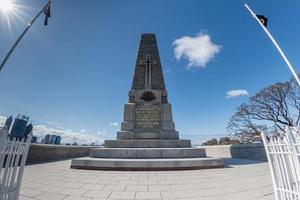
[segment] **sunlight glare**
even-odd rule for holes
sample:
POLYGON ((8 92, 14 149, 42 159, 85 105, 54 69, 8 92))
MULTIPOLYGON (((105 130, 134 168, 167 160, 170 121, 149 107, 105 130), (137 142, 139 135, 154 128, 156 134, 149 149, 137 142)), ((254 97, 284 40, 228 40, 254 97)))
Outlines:
POLYGON ((0 0, 0 10, 3 12, 7 12, 5 13, 10 12, 12 11, 14 7, 13 3, 9 0, 0 0))

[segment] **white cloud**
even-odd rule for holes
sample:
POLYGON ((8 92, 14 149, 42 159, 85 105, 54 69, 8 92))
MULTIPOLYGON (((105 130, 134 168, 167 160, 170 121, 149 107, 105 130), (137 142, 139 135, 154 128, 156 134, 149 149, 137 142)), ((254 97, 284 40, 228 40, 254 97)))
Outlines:
POLYGON ((226 97, 227 99, 241 96, 246 96, 248 95, 248 91, 243 89, 239 89, 235 90, 231 90, 226 92, 226 97))
POLYGON ((0 127, 3 127, 5 123, 6 119, 6 117, 1 115, 0 116, 0 127))
POLYGON ((110 126, 119 126, 118 122, 113 122, 108 125, 110 126))
POLYGON ((92 144, 90 143, 100 144, 103 142, 104 138, 99 137, 99 135, 95 133, 90 133, 86 132, 83 128, 81 131, 77 132, 70 129, 65 129, 58 127, 54 128, 48 127, 44 125, 35 125, 33 129, 33 131, 34 135, 38 137, 40 141, 45 135, 49 134, 56 135, 60 135, 62 138, 62 143, 73 143, 75 142, 79 144, 92 144))
POLYGON ((211 61, 220 50, 222 46, 214 44, 211 40, 211 37, 207 34, 201 32, 197 35, 195 37, 185 36, 175 40, 173 43, 175 56, 177 60, 181 59, 183 57, 187 59, 188 61, 188 68, 194 67, 197 68, 204 68, 209 61, 211 61))
MULTIPOLYGON (((66 129, 61 127, 55 127, 55 128, 40 124, 41 125, 34 125, 33 132, 34 135, 38 137, 38 141, 40 141, 48 134, 56 135, 60 135, 62 138, 62 143, 71 143, 71 144, 75 142, 78 144, 90 144, 94 143, 97 144, 102 144, 104 140, 103 134, 98 134, 102 132, 94 133, 87 132, 85 129, 83 129, 79 131, 74 131, 70 129, 66 129)), ((0 115, 0 127, 3 127, 5 122, 6 118, 5 116, 0 115)))

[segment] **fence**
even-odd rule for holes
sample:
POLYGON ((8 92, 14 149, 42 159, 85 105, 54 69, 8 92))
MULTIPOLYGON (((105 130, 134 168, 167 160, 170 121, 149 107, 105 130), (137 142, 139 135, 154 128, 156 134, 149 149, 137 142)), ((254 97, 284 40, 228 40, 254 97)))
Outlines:
POLYGON ((3 134, 3 130, 0 131, 0 200, 18 200, 19 196, 24 167, 28 151, 31 140, 32 134, 28 135, 26 141, 25 138, 19 140, 15 138, 11 140, 6 134, 3 134), (2 131, 2 135, 1 132, 2 131))
POLYGON ((264 143, 268 159, 272 178, 275 195, 276 200, 300 200, 300 130, 296 128, 287 128, 285 132, 286 133, 269 136, 262 134, 262 138, 264 143))

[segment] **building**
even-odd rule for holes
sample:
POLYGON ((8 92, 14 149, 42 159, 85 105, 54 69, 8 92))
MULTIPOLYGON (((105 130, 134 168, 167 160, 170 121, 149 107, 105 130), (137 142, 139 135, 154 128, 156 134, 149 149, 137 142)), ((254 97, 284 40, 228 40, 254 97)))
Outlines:
POLYGON ((19 114, 15 120, 13 122, 12 129, 11 127, 10 135, 11 137, 22 138, 25 136, 25 132, 28 120, 29 120, 29 117, 25 116, 26 115, 21 115, 19 114))
POLYGON ((37 137, 36 136, 32 136, 31 143, 37 143, 37 137))
POLYGON ((5 122, 5 125, 4 125, 7 129, 9 131, 13 122, 13 117, 11 116, 7 118, 5 122))
POLYGON ((51 135, 50 138, 50 144, 55 144, 56 139, 56 135, 51 135))
POLYGON ((61 136, 56 136, 55 143, 56 145, 60 145, 61 141, 61 136))
POLYGON ((48 144, 55 144, 59 145, 61 142, 61 136, 56 135, 52 135, 48 134, 43 138, 41 143, 48 144))
POLYGON ((43 143, 45 144, 49 144, 50 143, 50 139, 51 135, 49 134, 47 134, 44 138, 43 143))

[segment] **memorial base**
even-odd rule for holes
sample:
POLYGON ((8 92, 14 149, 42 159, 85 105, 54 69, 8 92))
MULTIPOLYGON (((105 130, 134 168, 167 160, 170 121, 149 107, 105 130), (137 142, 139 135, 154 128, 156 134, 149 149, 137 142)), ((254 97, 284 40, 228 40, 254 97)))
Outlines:
POLYGON ((224 167, 223 159, 213 158, 207 158, 206 153, 204 148, 195 148, 191 147, 191 140, 105 140, 105 148, 95 148, 90 150, 90 156, 87 158, 72 159, 71 168, 78 169, 110 170, 172 170, 216 168, 224 167))
POLYGON ((177 140, 179 139, 179 135, 177 131, 163 131, 159 132, 145 131, 137 132, 139 131, 132 132, 134 131, 118 131, 117 134, 117 140, 177 140))
POLYGON ((88 157, 86 158, 80 158, 72 160, 71 168, 76 169, 99 170, 120 170, 135 171, 140 170, 138 171, 171 170, 190 170, 201 169, 220 168, 224 168, 224 163, 222 159, 212 158, 187 158, 165 159, 122 159, 100 158, 94 158, 88 157))
POLYGON ((105 140, 104 145, 105 148, 186 148, 191 147, 191 140, 184 140, 181 139, 177 140, 105 140))

